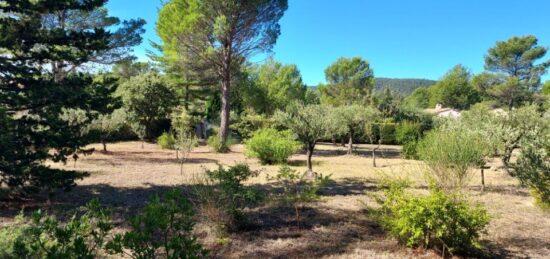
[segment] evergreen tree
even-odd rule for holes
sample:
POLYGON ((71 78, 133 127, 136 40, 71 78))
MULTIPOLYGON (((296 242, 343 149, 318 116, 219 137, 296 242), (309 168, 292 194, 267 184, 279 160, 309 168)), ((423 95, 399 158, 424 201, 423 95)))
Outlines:
POLYGON ((49 159, 55 162, 64 162, 80 148, 88 143, 88 139, 81 137, 82 128, 93 119, 95 114, 106 109, 104 102, 110 90, 94 83, 92 77, 72 71, 61 77, 56 77, 52 63, 63 65, 70 64, 85 63, 96 53, 104 51, 109 48, 111 34, 101 28, 78 30, 65 27, 57 27, 53 28, 42 26, 44 15, 64 12, 68 10, 87 12, 103 6, 107 0, 91 0, 87 1, 69 0, 41 0, 0 1, 0 15, 0 27, 0 140, 0 185, 5 185, 15 192, 30 190, 70 188, 78 174, 74 172, 65 172, 49 168, 42 163, 49 159), (76 121, 66 120, 62 115, 69 109, 78 109, 84 111, 85 119, 76 121))

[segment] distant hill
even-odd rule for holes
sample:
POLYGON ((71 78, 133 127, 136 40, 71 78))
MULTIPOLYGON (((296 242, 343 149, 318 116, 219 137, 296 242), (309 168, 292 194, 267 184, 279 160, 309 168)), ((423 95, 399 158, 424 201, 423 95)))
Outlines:
POLYGON ((398 95, 405 97, 409 95, 416 89, 422 87, 427 87, 432 85, 437 82, 433 80, 423 79, 407 79, 385 78, 376 78, 375 91, 380 91, 384 89, 384 88, 388 88, 398 95))

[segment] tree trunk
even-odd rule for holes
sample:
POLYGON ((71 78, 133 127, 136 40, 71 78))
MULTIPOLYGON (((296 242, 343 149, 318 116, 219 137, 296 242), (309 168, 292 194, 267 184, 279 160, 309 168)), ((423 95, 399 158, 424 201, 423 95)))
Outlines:
POLYGON ((481 191, 484 192, 485 190, 485 184, 484 173, 484 169, 485 168, 481 167, 481 185, 482 183, 481 191))
POLYGON ((373 147, 372 153, 373 159, 373 167, 377 167, 376 162, 376 157, 375 152, 380 149, 380 146, 382 141, 380 139, 378 142, 378 147, 377 145, 374 149, 373 147))
POLYGON ((225 146, 229 129, 229 113, 231 108, 230 105, 230 97, 231 81, 231 77, 228 70, 226 77, 223 79, 222 86, 222 108, 220 118, 221 116, 219 138, 220 136, 220 145, 225 146))
POLYGON ((108 152, 107 149, 106 141, 103 139, 102 138, 101 142, 103 146, 103 152, 106 153, 108 152))
POLYGON ((345 147, 345 137, 342 137, 341 140, 341 146, 344 147, 345 147))
POLYGON ((308 144, 307 147, 307 167, 308 169, 306 173, 306 177, 310 179, 311 179, 315 178, 315 174, 312 169, 312 156, 314 151, 315 145, 316 144, 308 144))
POLYGON ((349 136, 349 141, 347 154, 350 155, 354 154, 353 153, 353 132, 351 132, 349 136))
POLYGON ((336 141, 336 139, 333 135, 332 138, 332 142, 333 146, 337 146, 336 141))

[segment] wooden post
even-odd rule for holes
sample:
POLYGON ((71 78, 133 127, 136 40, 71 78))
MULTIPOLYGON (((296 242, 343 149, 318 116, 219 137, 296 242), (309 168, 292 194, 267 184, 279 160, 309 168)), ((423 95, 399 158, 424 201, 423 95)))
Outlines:
POLYGON ((484 192, 485 190, 485 176, 484 171, 485 169, 489 169, 491 167, 483 166, 481 168, 481 191, 484 192))

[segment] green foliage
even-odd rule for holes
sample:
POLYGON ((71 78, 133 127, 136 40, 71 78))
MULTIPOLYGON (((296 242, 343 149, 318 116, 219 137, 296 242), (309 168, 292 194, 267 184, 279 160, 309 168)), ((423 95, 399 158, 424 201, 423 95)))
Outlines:
POLYGON ((301 148, 301 144, 295 140, 294 134, 290 131, 278 131, 275 129, 267 128, 269 129, 262 129, 254 133, 250 139, 246 141, 246 156, 258 158, 262 164, 273 164, 286 162, 289 157, 295 153, 301 148))
POLYGON ((368 121, 373 122, 376 118, 377 112, 373 108, 356 105, 351 105, 347 106, 341 106, 333 109, 332 119, 324 123, 333 125, 330 130, 331 130, 330 134, 343 135, 349 139, 348 154, 351 154, 353 149, 353 138, 358 134, 364 132, 363 128, 368 121), (338 128, 334 128, 335 124, 338 128), (337 129, 341 127, 341 129, 337 129))
POLYGON ((194 186, 192 191, 195 205, 198 209, 200 216, 209 222, 216 224, 221 232, 237 229, 242 224, 245 219, 245 215, 243 211, 245 207, 258 201, 261 197, 259 193, 253 189, 244 185, 246 181, 258 175, 258 172, 250 170, 249 166, 241 163, 226 169, 221 166, 216 170, 206 171, 206 175, 194 179, 194 186))
POLYGON ((411 93, 412 94, 405 98, 404 103, 405 106, 413 108, 425 109, 430 107, 431 92, 430 89, 432 88, 425 87, 421 87, 416 89, 411 93))
POLYGON ((175 149, 176 140, 173 134, 165 132, 160 136, 157 139, 157 144, 163 149, 175 149))
POLYGON ((243 89, 244 100, 242 101, 246 104, 254 104, 253 109, 259 113, 272 114, 278 109, 283 110, 291 103, 297 101, 302 101, 305 99, 306 87, 302 80, 300 73, 296 65, 284 65, 272 59, 268 59, 264 64, 257 66, 251 68, 250 76, 251 84, 243 89))
POLYGON ((430 105, 434 108, 436 104, 440 104, 445 107, 450 107, 458 109, 467 109, 473 104, 479 101, 479 96, 475 88, 470 84, 471 74, 467 69, 461 65, 457 65, 443 76, 433 87, 431 90, 432 94, 430 96, 430 105))
POLYGON ((165 3, 159 12, 159 18, 157 24, 157 32, 163 43, 161 49, 165 60, 169 60, 173 63, 182 64, 186 70, 192 71, 198 75, 198 81, 205 79, 201 75, 205 71, 214 71, 221 86, 221 98, 219 142, 221 146, 225 146, 229 133, 232 91, 236 88, 232 85, 238 74, 240 69, 250 56, 271 50, 280 34, 280 28, 279 21, 288 7, 288 0, 282 0, 230 1, 226 0, 172 0, 165 3))
POLYGON ((0 228, 0 258, 15 258, 16 254, 15 249, 18 248, 14 246, 15 242, 19 239, 23 238, 26 232, 28 232, 29 226, 25 224, 25 217, 22 213, 16 216, 14 221, 8 225, 0 228))
POLYGON ((369 99, 371 96, 374 85, 374 77, 373 72, 368 62, 358 57, 352 58, 340 58, 325 70, 325 74, 328 85, 324 85, 319 87, 322 103, 327 104, 340 106, 341 105, 360 104, 364 105, 369 103, 369 99))
POLYGON ((375 91, 383 91, 384 89, 388 89, 395 93, 398 96, 405 97, 416 91, 417 89, 424 88, 434 85, 436 81, 424 79, 405 79, 387 78, 375 77, 375 91))
POLYGON ((491 72, 501 73, 517 78, 519 84, 532 92, 536 92, 540 86, 540 77, 545 74, 550 64, 550 62, 544 61, 540 62, 542 58, 546 55, 548 48, 538 45, 538 40, 535 36, 529 35, 530 36, 513 37, 505 41, 501 41, 497 42, 495 47, 489 49, 488 53, 485 57, 485 69, 491 72))
POLYGON ((237 122, 232 124, 232 129, 235 130, 240 137, 245 140, 250 138, 254 132, 258 131, 258 130, 271 127, 274 123, 272 118, 270 118, 266 115, 259 115, 252 111, 247 110, 241 114, 237 122))
POLYGON ((20 258, 97 258, 101 251, 104 247, 109 233, 113 227, 110 221, 110 211, 100 207, 98 200, 93 200, 80 212, 75 214, 67 223, 62 223, 53 217, 45 215, 42 211, 39 210, 33 213, 30 225, 22 226, 18 236, 13 244, 12 253, 9 257, 20 258))
POLYGON ((231 136, 230 135, 227 139, 225 143, 222 143, 219 136, 215 135, 213 135, 208 138, 207 142, 208 146, 212 149, 213 152, 220 153, 227 153, 231 151, 230 147, 238 142, 231 136))
POLYGON ((389 187, 384 192, 384 197, 377 199, 382 206, 382 225, 389 230, 390 234, 406 245, 412 247, 420 247, 440 249, 454 254, 459 253, 472 253, 472 249, 477 249, 481 248, 479 237, 489 223, 490 218, 488 212, 479 206, 473 207, 456 194, 449 194, 432 186, 428 196, 417 197, 405 191, 406 183, 393 181, 389 183, 389 187))
POLYGON ((116 234, 106 247, 111 254, 125 255, 131 258, 199 258, 207 256, 207 251, 200 245, 192 234, 194 223, 193 219, 194 213, 191 204, 185 199, 181 190, 174 189, 166 193, 163 201, 157 196, 152 198, 138 215, 134 216, 130 221, 130 226, 131 230, 122 234, 116 234))
POLYGON ((145 131, 145 138, 153 138, 153 129, 156 123, 163 119, 167 119, 175 105, 176 99, 173 91, 166 83, 160 75, 156 74, 146 74, 132 78, 119 86, 117 92, 122 98, 124 108, 127 112, 129 121, 135 124, 139 124, 143 126, 145 131))
POLYGON ((74 68, 91 59, 95 53, 101 53, 108 50, 111 34, 98 27, 83 31, 77 28, 54 26, 54 29, 46 24, 45 16, 61 12, 67 13, 88 11, 102 8, 104 1, 75 1, 65 4, 53 4, 49 2, 39 1, 23 4, 18 1, 2 1, 0 12, 7 15, 0 15, 0 73, 2 78, 0 83, 0 130, 2 141, 0 145, 0 185, 7 185, 15 195, 28 190, 57 189, 69 188, 74 185, 75 174, 52 169, 44 166, 43 161, 65 162, 80 148, 90 143, 91 139, 81 137, 82 129, 99 113, 110 107, 101 101, 108 99, 112 89, 110 84, 95 84, 91 76, 83 73, 68 73, 69 69, 74 68), (72 124, 62 118, 63 111, 71 109, 85 111, 86 120, 81 123, 72 124))
POLYGON ((417 150, 417 145, 420 140, 423 136, 422 124, 418 123, 410 122, 406 121, 401 123, 397 125, 395 134, 397 142, 403 145, 402 154, 404 158, 409 159, 418 159, 417 150))
POLYGON ((485 160, 491 151, 482 135, 475 132, 453 129, 447 129, 441 128, 428 133, 424 139, 419 144, 417 149, 419 157, 427 163, 431 170, 430 171, 433 175, 438 186, 442 188, 453 189, 463 187, 467 184, 471 177, 472 169, 485 165, 485 160))
POLYGON ((282 192, 274 198, 286 205, 291 205, 295 210, 296 221, 299 227, 301 222, 300 211, 304 203, 313 202, 319 200, 319 190, 327 185, 331 182, 330 175, 325 177, 321 175, 314 178, 313 181, 308 181, 304 179, 305 175, 294 170, 287 166, 281 166, 277 174, 273 179, 277 181, 276 185, 282 188, 282 192))
POLYGON ((185 108, 179 107, 175 109, 174 110, 171 115, 171 124, 172 128, 178 135, 182 134, 184 135, 192 133, 194 129, 195 124, 199 122, 199 118, 190 114, 185 108))
POLYGON ((548 162, 548 157, 546 150, 534 147, 535 146, 529 146, 522 151, 515 166, 515 176, 520 180, 522 184, 529 187, 532 191, 532 193, 538 205, 543 208, 550 209, 550 162, 548 162))
POLYGON ((274 117, 278 124, 291 130, 297 137, 299 141, 303 143, 307 151, 308 158, 307 161, 309 171, 312 171, 311 158, 313 154, 315 146, 319 140, 326 136, 329 128, 325 120, 327 119, 328 113, 327 109, 320 105, 305 105, 297 103, 289 106, 285 112, 279 111, 276 113, 274 117))

